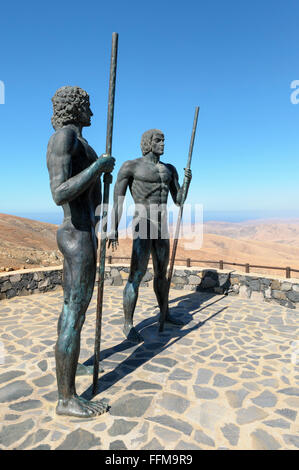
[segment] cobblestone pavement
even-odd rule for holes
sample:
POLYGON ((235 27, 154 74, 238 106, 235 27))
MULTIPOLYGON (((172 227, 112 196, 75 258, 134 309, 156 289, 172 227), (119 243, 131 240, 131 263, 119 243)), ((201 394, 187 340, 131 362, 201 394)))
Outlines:
MULTIPOLYGON (((55 415, 56 393, 54 350, 57 321, 62 302, 62 290, 2 301, 0 307, 1 342, 0 347, 0 449, 260 449, 299 449, 299 373, 298 312, 283 307, 230 297, 184 291, 170 291, 172 313, 186 322, 182 328, 167 324, 163 334, 157 332, 157 306, 152 288, 141 288, 135 316, 135 324, 144 337, 144 344, 134 345, 125 340, 122 333, 122 287, 106 287, 102 337, 102 363, 104 370, 99 379, 100 389, 98 398, 106 398, 111 406, 110 412, 96 418, 83 420, 55 415)), ((96 300, 94 295, 83 327, 80 360, 86 367, 79 367, 77 379, 77 392, 89 396, 93 376, 85 374, 91 370, 94 338, 96 300)))

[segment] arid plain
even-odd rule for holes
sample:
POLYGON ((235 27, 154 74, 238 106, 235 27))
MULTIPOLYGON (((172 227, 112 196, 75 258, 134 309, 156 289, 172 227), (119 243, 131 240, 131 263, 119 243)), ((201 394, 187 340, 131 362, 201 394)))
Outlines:
MULTIPOLYGON (((224 262, 247 263, 254 265, 291 267, 299 270, 299 219, 273 220, 255 220, 238 223, 226 222, 208 222, 204 224, 203 230, 198 226, 186 228, 178 246, 177 259, 184 259, 188 258, 192 260, 215 261, 224 260, 224 262)), ((0 214, 0 271, 45 266, 58 265, 62 263, 62 256, 57 247, 56 240, 57 225, 45 223, 5 214, 0 214)), ((112 254, 111 249, 107 250, 107 255, 130 257, 132 241, 130 238, 124 238, 124 232, 121 232, 118 250, 112 254)), ((271 273, 277 275, 285 276, 285 271, 252 268, 251 271, 271 273)), ((205 265, 205 262, 191 262, 195 265, 205 265)), ((298 277, 298 273, 292 273, 292 277, 298 277)), ((178 260, 177 264, 184 264, 178 260)))

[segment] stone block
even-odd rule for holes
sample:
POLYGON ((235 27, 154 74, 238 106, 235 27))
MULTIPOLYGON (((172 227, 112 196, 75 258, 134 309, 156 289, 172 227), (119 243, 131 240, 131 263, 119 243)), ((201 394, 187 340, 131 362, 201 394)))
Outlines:
POLYGON ((39 281, 43 280, 45 276, 44 277, 44 272, 35 272, 33 278, 35 281, 39 281))
POLYGON ((259 280, 251 280, 251 279, 247 281, 248 283, 248 285, 252 291, 254 291, 259 292, 260 290, 260 284, 259 280))
POLYGON ((270 280, 272 279, 262 278, 261 277, 260 282, 262 286, 266 286, 268 287, 270 286, 272 281, 270 280))
POLYGON ((188 277, 187 278, 187 279, 189 283, 189 284, 194 285, 199 285, 201 282, 201 278, 199 276, 195 275, 194 276, 193 274, 188 277))
POLYGON ((272 288, 272 297, 275 299, 282 300, 286 300, 286 293, 282 291, 278 290, 273 290, 272 288))
POLYGON ((250 298, 251 295, 251 291, 248 286, 242 285, 241 285, 239 289, 239 294, 241 298, 250 298))
POLYGON ((37 281, 32 280, 29 284, 28 287, 29 290, 34 290, 38 288, 38 284, 37 281))
POLYGON ((23 286, 22 291, 21 289, 18 293, 19 296, 23 296, 30 295, 31 293, 31 291, 29 290, 24 287, 23 286))
POLYGON ((299 292, 297 292, 293 290, 292 291, 288 291, 286 294, 287 298, 292 302, 299 302, 299 292))
MULTIPOLYGON (((186 275, 186 274, 185 270, 181 270, 175 269, 173 274, 175 275, 173 276, 181 277, 185 277, 186 275)), ((187 274, 189 274, 188 272, 187 274)))
POLYGON ((272 292, 271 287, 267 287, 269 288, 265 289, 264 293, 265 297, 265 299, 271 299, 272 296, 272 292))
POLYGON ((18 275, 14 275, 10 277, 10 282, 13 284, 15 284, 21 281, 21 274, 16 274, 18 275))
POLYGON ((230 283, 229 274, 226 274, 220 273, 218 278, 220 286, 224 286, 225 284, 230 283))
POLYGON ((120 273, 118 276, 112 277, 113 284, 111 285, 116 286, 121 286, 123 285, 123 281, 121 275, 120 277, 120 273))
POLYGON ((12 286, 10 282, 11 281, 5 281, 1 286, 1 293, 6 292, 12 288, 12 286))
POLYGON ((120 273, 118 269, 114 267, 114 268, 111 269, 111 277, 114 277, 112 278, 120 276, 120 273))
POLYGON ((15 289, 11 289, 7 291, 6 294, 7 299, 9 299, 15 296, 16 296, 16 291, 15 289))
POLYGON ((186 279, 186 278, 175 276, 173 276, 172 279, 172 283, 175 285, 179 285, 179 284, 183 285, 187 284, 186 279))
POLYGON ((239 292, 240 286, 237 284, 233 284, 232 289, 233 292, 237 294, 239 294, 239 292))
POLYGON ((292 290, 292 284, 288 282, 283 282, 281 285, 281 290, 284 291, 288 291, 292 290))
POLYGON ((280 281, 278 280, 272 280, 271 285, 272 289, 275 290, 280 290, 280 281))
POLYGON ((46 279, 39 282, 38 284, 38 288, 40 289, 44 289, 50 286, 50 280, 51 279, 47 278, 46 279))

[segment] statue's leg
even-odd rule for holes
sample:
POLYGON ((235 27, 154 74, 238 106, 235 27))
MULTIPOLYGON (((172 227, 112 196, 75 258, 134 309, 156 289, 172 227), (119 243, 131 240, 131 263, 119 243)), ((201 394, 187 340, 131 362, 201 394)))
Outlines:
POLYGON ((59 247, 64 255, 64 302, 62 312, 58 324, 58 337, 55 350, 58 391, 58 404, 56 410, 57 414, 85 417, 90 417, 101 414, 107 410, 107 405, 99 402, 89 402, 78 397, 76 393, 75 382, 76 372, 80 350, 80 341, 81 331, 85 318, 85 314, 91 299, 94 286, 96 265, 92 240, 90 232, 74 230, 60 231, 58 238, 59 247))
POLYGON ((151 240, 136 238, 133 242, 130 272, 127 284, 126 284, 123 295, 124 319, 124 326, 123 331, 128 340, 137 343, 143 341, 142 337, 136 330, 133 325, 133 317, 138 295, 139 285, 146 271, 149 259, 150 253, 151 240))
POLYGON ((174 319, 171 315, 169 311, 169 289, 168 282, 166 277, 168 264, 169 260, 169 239, 157 239, 152 241, 152 247, 151 252, 153 261, 154 275, 154 289, 160 310, 160 321, 165 314, 165 321, 178 325, 183 325, 184 323, 178 320, 174 319))

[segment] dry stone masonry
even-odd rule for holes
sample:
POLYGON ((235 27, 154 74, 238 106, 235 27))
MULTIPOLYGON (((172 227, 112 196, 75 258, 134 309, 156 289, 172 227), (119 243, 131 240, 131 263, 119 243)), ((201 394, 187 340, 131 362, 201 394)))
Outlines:
MULTIPOLYGON (((287 279, 257 274, 246 274, 241 272, 200 267, 187 268, 183 267, 176 267, 173 274, 171 287, 175 289, 210 292, 218 294, 237 295, 244 299, 249 298, 253 300, 277 303, 288 308, 294 309, 299 307, 299 279, 287 279)), ((26 270, 7 273, 0 273, 0 300, 29 294, 49 291, 54 289, 62 284, 62 266, 52 268, 42 268, 31 271, 26 270)), ((105 281, 106 285, 115 286, 124 286, 129 274, 129 265, 106 264, 105 281)), ((149 267, 140 285, 144 287, 152 286, 153 280, 153 268, 149 267)))

